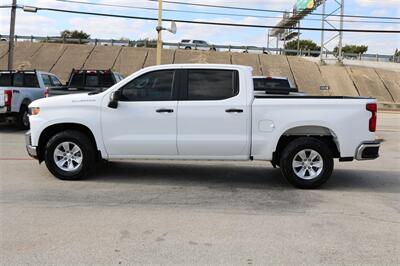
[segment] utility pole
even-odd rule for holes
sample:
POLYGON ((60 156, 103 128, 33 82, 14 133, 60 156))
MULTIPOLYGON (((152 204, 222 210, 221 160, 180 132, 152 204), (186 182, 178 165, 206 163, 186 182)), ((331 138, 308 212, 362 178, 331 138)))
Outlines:
POLYGON ((325 63, 323 59, 324 45, 324 37, 325 31, 324 33, 325 27, 325 22, 326 16, 325 18, 326 6, 326 0, 322 0, 323 8, 321 18, 321 40, 320 57, 320 64, 324 65, 323 64, 325 63))
POLYGON ((297 47, 297 55, 301 54, 300 53, 300 20, 298 23, 298 32, 297 47))
POLYGON ((162 0, 158 0, 158 16, 157 37, 157 48, 156 63, 157 65, 161 65, 161 61, 162 43, 162 0))
POLYGON ((17 0, 13 0, 11 10, 10 23, 9 40, 8 59, 8 70, 12 70, 13 68, 13 62, 14 48, 15 30, 16 10, 17 0))
POLYGON ((343 37, 343 26, 344 8, 344 0, 341 0, 341 4, 340 19, 340 29, 339 36, 338 53, 339 51, 338 58, 338 63, 341 64, 343 63, 342 49, 343 37))

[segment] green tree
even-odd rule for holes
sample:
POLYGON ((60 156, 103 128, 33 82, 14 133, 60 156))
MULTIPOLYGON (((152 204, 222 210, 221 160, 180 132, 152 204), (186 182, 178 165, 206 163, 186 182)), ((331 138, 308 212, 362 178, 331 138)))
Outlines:
POLYGON ((75 30, 69 31, 71 30, 65 30, 60 33, 60 37, 65 38, 82 39, 88 39, 90 38, 90 34, 88 34, 82 31, 75 30))
MULTIPOLYGON (((304 51, 303 53, 306 53, 306 51, 310 50, 311 51, 318 51, 320 50, 320 46, 319 46, 314 42, 311 40, 300 40, 299 43, 299 48, 304 51)), ((298 46, 298 40, 292 40, 294 41, 287 42, 285 46, 285 49, 297 50, 298 46)), ((298 53, 288 52, 287 55, 295 55, 298 53)), ((318 56, 318 54, 313 54, 313 56, 318 56)))
MULTIPOLYGON (((342 51, 345 53, 363 54, 367 52, 368 48, 368 46, 366 45, 346 45, 342 47, 342 51)), ((334 53, 337 54, 338 54, 338 47, 335 47, 334 49, 334 53)))
POLYGON ((400 57, 400 49, 396 49, 394 55, 394 56, 399 57, 400 57))
POLYGON ((157 40, 155 39, 144 38, 146 39, 141 39, 134 41, 136 42, 136 46, 139 47, 156 48, 157 46, 157 40))

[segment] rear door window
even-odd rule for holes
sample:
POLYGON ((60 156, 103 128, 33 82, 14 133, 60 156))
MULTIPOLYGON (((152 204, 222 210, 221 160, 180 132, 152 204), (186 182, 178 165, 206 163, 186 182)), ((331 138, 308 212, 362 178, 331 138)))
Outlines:
POLYGON ((36 88, 39 87, 38 78, 37 80, 37 75, 33 73, 24 73, 23 78, 24 76, 24 87, 32 87, 36 88))
POLYGON ((239 91, 238 72, 233 70, 204 70, 201 69, 197 70, 188 70, 188 74, 187 97, 188 100, 221 100, 230 98, 238 95, 239 91))

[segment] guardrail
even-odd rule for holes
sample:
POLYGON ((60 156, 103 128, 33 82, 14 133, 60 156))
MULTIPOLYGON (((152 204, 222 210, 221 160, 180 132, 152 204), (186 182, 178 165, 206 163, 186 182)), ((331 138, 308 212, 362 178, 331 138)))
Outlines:
MULTIPOLYGON (((227 45, 216 45, 212 44, 208 45, 204 45, 181 43, 163 42, 164 48, 177 49, 185 49, 202 50, 253 53, 276 54, 282 55, 309 56, 317 57, 320 55, 320 51, 310 50, 298 50, 278 48, 249 46, 227 45)), ((105 39, 88 39, 70 38, 50 36, 43 37, 41 36, 27 36, 15 35, 15 42, 22 41, 56 43, 81 44, 86 44, 110 46, 146 47, 151 48, 156 48, 156 42, 146 40, 134 41, 122 39, 123 40, 105 39)), ((343 58, 348 59, 368 61, 372 61, 393 62, 400 63, 400 56, 376 54, 365 54, 343 53, 343 58)), ((328 60, 337 58, 338 54, 326 51, 328 52, 324 52, 324 58, 328 60)), ((0 39, 3 41, 7 41, 10 37, 7 35, 0 35, 0 39)))

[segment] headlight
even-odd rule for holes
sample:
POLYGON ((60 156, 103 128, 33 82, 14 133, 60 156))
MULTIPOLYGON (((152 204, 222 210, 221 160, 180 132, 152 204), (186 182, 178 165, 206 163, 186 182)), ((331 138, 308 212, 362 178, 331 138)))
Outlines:
POLYGON ((30 108, 29 109, 29 115, 33 115, 31 116, 38 115, 40 112, 40 108, 38 107, 32 107, 30 108))

